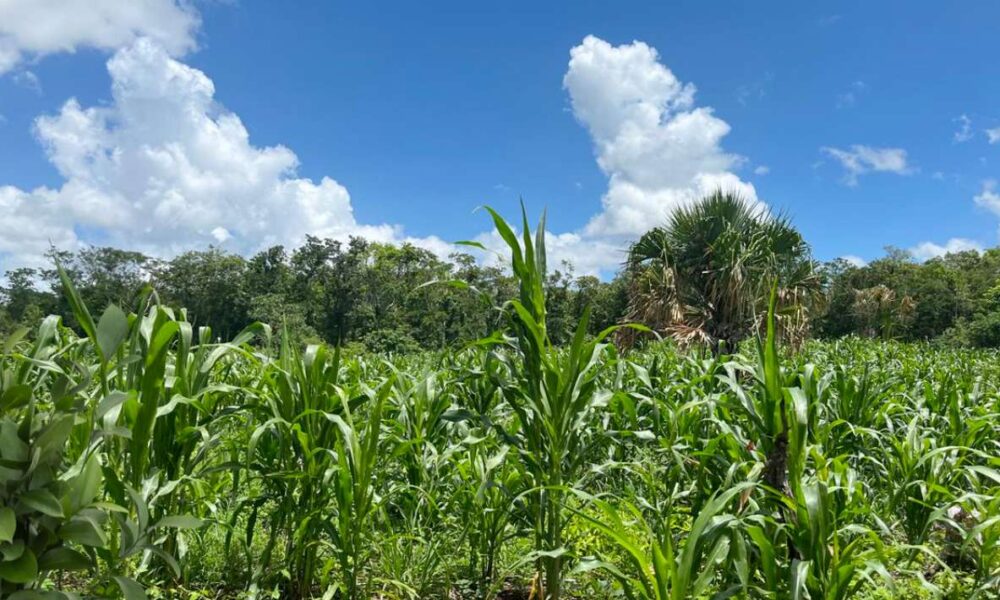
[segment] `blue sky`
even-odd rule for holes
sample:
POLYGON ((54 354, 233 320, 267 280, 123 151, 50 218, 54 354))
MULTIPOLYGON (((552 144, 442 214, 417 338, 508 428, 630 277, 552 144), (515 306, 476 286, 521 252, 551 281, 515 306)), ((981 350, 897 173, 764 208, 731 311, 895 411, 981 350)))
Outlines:
MULTIPOLYGON (((706 186, 683 174, 710 172, 709 182, 728 181, 792 217, 821 260, 843 256, 876 259, 887 245, 913 249, 920 258, 952 249, 996 246, 1000 200, 988 182, 1000 176, 1000 143, 991 144, 988 130, 1000 127, 1000 78, 992 56, 1000 14, 997 3, 878 2, 808 3, 657 2, 485 3, 195 2, 143 0, 148 13, 98 35, 73 13, 95 9, 69 0, 43 35, 25 7, 19 19, 0 13, 0 188, 0 204, 12 218, 0 230, 0 265, 33 264, 44 241, 69 246, 114 243, 165 255, 214 242, 246 254, 268 243, 292 243, 305 233, 360 234, 390 241, 413 241, 444 253, 447 241, 486 236, 486 217, 472 209, 486 202, 513 216, 520 195, 534 212, 546 207, 557 247, 583 271, 609 272, 640 225, 654 225, 674 205, 706 186), (208 149, 197 146, 200 128, 225 122, 225 116, 237 117, 249 139, 222 126, 208 149), (664 126, 693 112, 704 121, 679 134, 664 126), (624 111, 657 103, 664 112, 649 122, 624 111), (627 98, 618 98, 625 77, 647 77, 627 98), (192 87, 173 88, 171 74, 181 67, 192 87), (193 105, 204 111, 190 127, 178 124, 193 105), (578 67, 570 67, 570 49, 581 47, 578 67), (726 127, 702 141, 699 130, 726 127), (198 101, 173 102, 189 92, 198 101), (653 171, 681 173, 673 179, 653 171)), ((112 0, 99 0, 110 16, 117 14, 112 0)))

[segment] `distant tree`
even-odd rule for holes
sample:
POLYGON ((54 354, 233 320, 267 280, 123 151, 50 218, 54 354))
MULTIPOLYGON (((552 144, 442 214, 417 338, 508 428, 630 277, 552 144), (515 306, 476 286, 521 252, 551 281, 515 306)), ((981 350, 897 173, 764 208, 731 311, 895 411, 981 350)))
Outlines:
POLYGON ((501 305, 506 300, 515 296, 517 289, 512 276, 497 266, 481 265, 470 254, 456 253, 450 257, 453 263, 453 278, 464 283, 474 291, 448 295, 455 307, 455 311, 450 314, 451 328, 456 332, 455 340, 471 340, 487 336, 499 326, 501 313, 493 308, 501 305))
POLYGON ((872 287, 855 291, 855 300, 851 308, 862 327, 862 332, 869 337, 879 337, 886 339, 894 337, 895 333, 905 327, 913 320, 917 306, 910 296, 897 297, 895 292, 884 285, 880 284, 872 287))
MULTIPOLYGON (((822 336, 835 337, 852 334, 872 335, 871 309, 877 304, 874 297, 861 298, 869 304, 859 312, 855 306, 858 291, 871 290, 881 286, 891 291, 896 303, 906 299, 912 306, 912 313, 898 313, 890 325, 892 337, 904 340, 929 340, 941 338, 948 343, 967 345, 983 345, 988 339, 989 306, 988 291, 1000 277, 1000 249, 990 249, 981 253, 973 251, 948 254, 919 264, 908 252, 889 247, 886 256, 859 267, 839 261, 828 263, 822 268, 827 309, 818 321, 817 332, 822 336), (972 323, 978 319, 976 341, 972 341, 972 323)), ((877 326, 875 335, 883 335, 877 326)))
POLYGON ((624 275, 620 274, 609 282, 603 282, 595 276, 582 276, 577 278, 575 284, 576 292, 574 296, 574 314, 578 319, 588 305, 591 309, 590 334, 596 334, 621 321, 628 308, 628 280, 624 275))
POLYGON ((208 325, 212 327, 214 338, 229 339, 250 323, 247 312, 248 302, 246 291, 246 259, 217 248, 211 248, 204 251, 192 251, 186 252, 154 268, 155 286, 162 300, 169 305, 185 308, 188 312, 188 319, 196 326, 208 325))
POLYGON ((251 321, 258 321, 269 325, 273 333, 281 335, 283 331, 287 331, 293 343, 301 344, 318 342, 323 341, 315 330, 307 323, 304 307, 297 303, 289 302, 287 296, 281 293, 267 294, 256 294, 249 300, 248 316, 251 321))
POLYGON ((964 344, 976 347, 1000 347, 1000 280, 997 280, 994 286, 988 289, 981 297, 975 313, 965 322, 961 323, 959 328, 963 334, 961 340, 964 344))
POLYGON ((579 316, 572 300, 574 296, 572 266, 563 261, 562 270, 558 269, 548 274, 545 282, 546 290, 546 325, 548 333, 553 342, 558 345, 564 344, 571 336, 575 328, 579 316))
POLYGON ((0 288, 0 298, 10 319, 15 322, 22 321, 29 312, 48 312, 55 306, 55 299, 53 295, 41 291, 37 286, 41 274, 38 270, 31 268, 19 268, 6 273, 7 283, 0 288))
POLYGON ((283 295, 289 293, 292 280, 292 273, 288 261, 288 256, 283 246, 274 246, 258 253, 248 260, 246 266, 246 291, 251 298, 258 295, 269 294, 279 294, 283 295))
POLYGON ((307 323, 317 331, 322 338, 332 343, 337 343, 350 340, 356 331, 361 334, 361 324, 372 321, 372 309, 360 297, 365 285, 365 269, 368 256, 368 242, 360 238, 351 238, 346 245, 339 241, 307 236, 305 244, 294 251, 290 260, 292 278, 291 289, 292 297, 304 307, 307 323))

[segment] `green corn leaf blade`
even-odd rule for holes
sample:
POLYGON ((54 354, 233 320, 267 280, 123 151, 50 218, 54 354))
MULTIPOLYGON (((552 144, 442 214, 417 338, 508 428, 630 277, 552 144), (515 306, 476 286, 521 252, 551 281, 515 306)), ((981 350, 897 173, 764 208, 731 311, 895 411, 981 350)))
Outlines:
MULTIPOLYGON (((71 308, 73 314, 81 328, 82 328, 89 339, 97 345, 97 329, 93 319, 90 313, 68 275, 59 262, 57 261, 56 266, 58 275, 63 287, 66 298, 71 308)), ((100 353, 100 348, 98 344, 98 350, 100 353)))
POLYGON ((204 521, 191 515, 173 515, 162 518, 153 525, 153 529, 163 528, 186 529, 195 529, 204 525, 204 521))
POLYGON ((109 360, 116 352, 128 334, 129 328, 128 316, 116 305, 112 304, 108 306, 98 322, 96 332, 96 342, 105 360, 109 360))

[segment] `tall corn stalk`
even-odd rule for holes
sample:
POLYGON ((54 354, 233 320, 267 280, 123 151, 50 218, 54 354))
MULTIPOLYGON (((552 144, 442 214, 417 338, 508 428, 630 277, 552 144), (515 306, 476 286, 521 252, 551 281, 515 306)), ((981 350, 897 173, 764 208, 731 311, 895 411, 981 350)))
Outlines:
POLYGON ((487 207, 497 231, 510 249, 512 270, 519 285, 519 296, 506 305, 512 338, 506 341, 515 352, 514 381, 504 386, 503 395, 516 416, 517 424, 510 434, 523 466, 533 482, 535 490, 530 494, 538 569, 543 575, 543 598, 558 600, 562 593, 562 577, 567 550, 564 530, 566 523, 563 501, 566 490, 576 484, 586 458, 586 444, 591 432, 589 425, 600 394, 597 379, 601 358, 606 356, 604 340, 615 328, 610 328, 591 339, 587 338, 589 308, 578 324, 569 347, 562 351, 554 346, 546 330, 545 280, 546 276, 545 219, 543 214, 533 240, 525 211, 522 205, 522 241, 499 214, 487 207))

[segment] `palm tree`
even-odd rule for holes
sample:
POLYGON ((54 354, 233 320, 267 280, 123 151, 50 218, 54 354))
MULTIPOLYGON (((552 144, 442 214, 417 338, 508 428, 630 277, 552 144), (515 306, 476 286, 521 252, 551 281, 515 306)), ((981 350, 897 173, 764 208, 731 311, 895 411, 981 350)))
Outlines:
POLYGON ((734 193, 718 191, 695 203, 675 210, 666 225, 650 230, 631 246, 626 263, 631 283, 629 320, 644 323, 659 332, 672 336, 684 345, 705 344, 718 353, 723 347, 732 348, 762 325, 769 291, 774 281, 778 281, 778 326, 781 336, 793 343, 803 339, 808 327, 810 309, 820 297, 820 283, 807 243, 784 215, 771 215, 765 208, 734 193))
POLYGON ((907 294, 898 299, 895 291, 884 285, 880 284, 869 288, 854 290, 855 300, 852 306, 852 310, 862 325, 864 334, 870 337, 880 336, 885 339, 890 339, 896 331, 897 327, 902 328, 910 324, 915 316, 916 302, 907 294))

